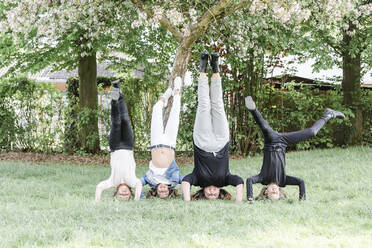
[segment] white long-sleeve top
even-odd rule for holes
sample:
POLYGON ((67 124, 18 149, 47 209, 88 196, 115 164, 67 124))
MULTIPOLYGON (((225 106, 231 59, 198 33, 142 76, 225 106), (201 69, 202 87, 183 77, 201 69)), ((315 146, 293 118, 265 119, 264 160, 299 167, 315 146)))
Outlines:
POLYGON ((134 154, 132 150, 119 149, 111 153, 110 158, 111 174, 109 178, 99 183, 97 186, 98 187, 104 190, 112 187, 116 187, 120 184, 124 183, 128 185, 129 187, 134 188, 136 184, 142 182, 136 177, 135 170, 136 166, 134 158, 134 154))

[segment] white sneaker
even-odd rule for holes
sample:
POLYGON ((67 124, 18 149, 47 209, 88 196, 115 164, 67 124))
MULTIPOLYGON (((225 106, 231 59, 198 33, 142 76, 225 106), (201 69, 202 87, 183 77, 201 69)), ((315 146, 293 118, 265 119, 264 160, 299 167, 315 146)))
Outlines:
POLYGON ((256 109, 256 107, 255 103, 252 98, 251 96, 247 96, 245 99, 245 104, 248 109, 248 110, 252 111, 256 109))
POLYGON ((120 95, 120 89, 118 88, 112 88, 110 93, 112 100, 118 101, 117 100, 119 99, 120 95))
POLYGON ((161 97, 163 97, 165 100, 164 107, 165 107, 167 106, 169 97, 172 96, 172 89, 170 88, 168 88, 163 94, 161 97))
POLYGON ((174 95, 176 91, 181 89, 182 81, 181 77, 177 76, 174 81, 173 95, 174 95))

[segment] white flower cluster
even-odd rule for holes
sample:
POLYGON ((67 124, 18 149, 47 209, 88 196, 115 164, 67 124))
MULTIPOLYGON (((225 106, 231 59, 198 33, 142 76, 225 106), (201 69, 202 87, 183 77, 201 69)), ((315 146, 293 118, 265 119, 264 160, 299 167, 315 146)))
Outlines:
POLYGON ((0 26, 0 30, 5 30, 10 29, 16 42, 18 38, 24 36, 27 40, 30 36, 32 30, 37 30, 37 39, 31 39, 36 42, 35 47, 43 47, 47 45, 54 45, 61 41, 61 37, 70 36, 71 46, 75 46, 75 48, 67 50, 73 54, 76 54, 74 50, 81 51, 81 56, 86 56, 93 47, 93 42, 103 35, 112 31, 105 22, 108 13, 114 16, 120 15, 114 5, 111 1, 97 0, 63 1, 58 4, 51 3, 50 0, 28 0, 18 1, 4 0, 6 5, 10 6, 10 4, 17 5, 5 13, 7 21, 0 26), (80 43, 73 42, 79 37, 80 43))
POLYGON ((177 26, 178 25, 183 24, 184 20, 184 19, 181 13, 179 12, 174 8, 167 11, 166 16, 170 21, 172 24, 177 26))
POLYGON ((264 10, 268 8, 268 7, 265 1, 259 0, 253 0, 249 9, 250 14, 252 15, 260 13, 264 10))
POLYGON ((162 19, 163 15, 163 13, 164 9, 160 6, 159 5, 155 5, 154 7, 153 5, 153 13, 154 11, 153 20, 157 22, 158 22, 162 19))
POLYGON ((198 19, 197 12, 195 9, 191 8, 189 10, 189 14, 191 19, 191 23, 193 24, 197 22, 197 17, 198 19))

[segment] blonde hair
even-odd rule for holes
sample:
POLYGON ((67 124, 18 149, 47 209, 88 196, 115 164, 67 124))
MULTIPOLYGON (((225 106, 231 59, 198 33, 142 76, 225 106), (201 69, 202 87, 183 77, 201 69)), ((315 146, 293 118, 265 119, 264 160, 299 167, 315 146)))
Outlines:
MULTIPOLYGON (((260 194, 254 199, 257 200, 265 200, 269 199, 266 193, 266 191, 268 187, 269 186, 264 186, 261 190, 260 194)), ((279 188, 279 200, 282 199, 287 198, 287 194, 280 186, 279 188)))

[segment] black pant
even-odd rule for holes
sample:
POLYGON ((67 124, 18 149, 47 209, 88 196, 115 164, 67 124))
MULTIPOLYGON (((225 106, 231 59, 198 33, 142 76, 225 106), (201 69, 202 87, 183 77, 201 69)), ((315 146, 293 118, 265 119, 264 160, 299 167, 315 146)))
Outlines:
POLYGON ((299 185, 299 199, 306 199, 305 184, 303 180, 299 178, 291 176, 287 176, 285 172, 285 151, 288 144, 295 144, 301 141, 314 137, 327 121, 328 119, 324 117, 314 123, 312 127, 310 128, 298 131, 286 133, 279 133, 273 130, 257 109, 251 112, 256 122, 259 126, 263 134, 265 147, 264 148, 264 154, 263 163, 260 174, 247 179, 246 185, 247 189, 247 198, 253 198, 253 192, 252 185, 256 183, 269 184, 273 182, 277 183, 279 186, 283 187, 287 185, 299 185))
POLYGON ((251 112, 256 122, 259 126, 262 132, 264 137, 264 141, 265 145, 269 145, 273 144, 284 143, 285 145, 292 144, 296 144, 300 142, 308 139, 315 136, 317 133, 323 126, 328 120, 323 117, 312 125, 312 127, 302 130, 293 132, 285 133, 279 133, 273 130, 257 109, 251 112))
POLYGON ((134 144, 133 132, 130 123, 127 107, 122 93, 120 93, 120 97, 117 101, 113 100, 111 102, 111 123, 112 121, 109 139, 109 144, 111 152, 121 149, 133 150, 134 144))

